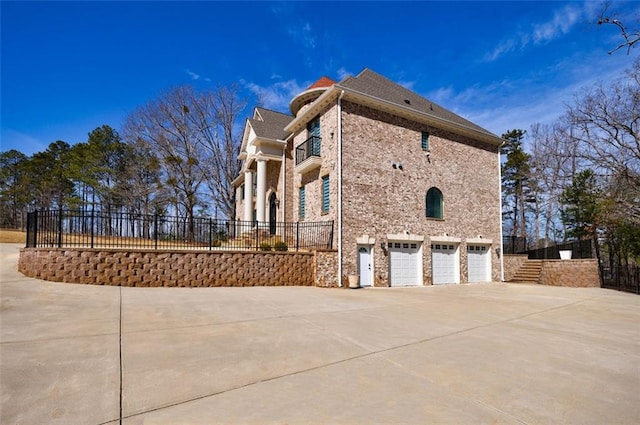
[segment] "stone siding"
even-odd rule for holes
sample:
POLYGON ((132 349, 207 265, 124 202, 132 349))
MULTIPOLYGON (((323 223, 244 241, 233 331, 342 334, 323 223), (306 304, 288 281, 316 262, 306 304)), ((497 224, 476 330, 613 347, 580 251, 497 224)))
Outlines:
POLYGON ((528 255, 524 254, 505 254, 503 259, 504 263, 504 277, 505 281, 510 280, 520 268, 524 264, 528 258, 528 255))
POLYGON ((173 252, 142 250, 128 251, 111 249, 51 248, 25 248, 20 251, 19 270, 27 276, 52 281, 73 283, 144 287, 177 286, 191 287, 224 286, 312 286, 318 284, 322 286, 334 286, 335 276, 331 277, 331 269, 337 261, 337 254, 331 251, 323 252, 237 252, 185 251, 173 252))
POLYGON ((598 259, 577 259, 575 260, 544 260, 539 282, 539 284, 553 286, 576 287, 601 287, 600 282, 598 266, 598 259))
MULTIPOLYGON (((299 188, 305 186, 305 216, 304 220, 313 222, 337 220, 337 194, 338 190, 337 157, 337 105, 331 105, 326 108, 320 114, 321 153, 322 163, 320 167, 306 173, 293 172, 293 206, 294 212, 293 217, 297 221, 299 217, 299 188), (322 180, 323 176, 329 176, 329 212, 322 212, 322 180)), ((309 138, 309 131, 304 129, 294 135, 293 150, 309 138)))
POLYGON ((423 284, 431 283, 431 237, 447 235, 459 239, 460 283, 467 282, 467 263, 466 240, 482 238, 493 242, 490 246, 492 270, 491 277, 493 281, 501 281, 501 263, 495 249, 501 247, 500 232, 501 221, 498 147, 480 144, 470 139, 373 109, 345 101, 343 105, 343 194, 343 275, 357 274, 357 238, 366 235, 375 240, 373 248, 375 286, 388 286, 389 257, 379 246, 391 234, 409 234, 425 237, 422 247, 423 265, 423 284), (425 212, 426 193, 430 187, 436 187, 443 192, 444 216, 443 220, 427 218, 425 212), (421 131, 429 132, 430 157, 426 155, 421 146, 421 131), (393 167, 391 163, 402 163, 402 169, 393 167))
POLYGON ((321 287, 338 287, 337 276, 337 270, 338 256, 336 250, 330 250, 322 251, 316 251, 314 269, 316 273, 315 281, 315 285, 321 287))

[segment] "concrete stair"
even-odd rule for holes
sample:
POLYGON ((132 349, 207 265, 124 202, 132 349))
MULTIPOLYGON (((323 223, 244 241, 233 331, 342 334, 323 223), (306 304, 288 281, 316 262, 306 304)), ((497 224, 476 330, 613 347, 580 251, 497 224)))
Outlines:
POLYGON ((509 281, 509 282, 524 283, 529 283, 538 284, 543 264, 542 260, 526 260, 519 269, 509 281))

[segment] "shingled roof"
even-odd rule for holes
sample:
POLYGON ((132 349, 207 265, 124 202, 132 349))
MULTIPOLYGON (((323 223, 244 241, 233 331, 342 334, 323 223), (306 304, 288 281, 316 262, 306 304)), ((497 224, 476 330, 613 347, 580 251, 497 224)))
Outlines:
POLYGON ((290 115, 259 107, 255 109, 254 117, 248 120, 257 137, 276 140, 283 140, 290 134, 284 130, 294 117, 290 115))
POLYGON ((489 131, 467 120, 447 109, 417 94, 373 71, 367 68, 356 76, 347 77, 336 85, 338 87, 361 93, 396 105, 403 108, 412 109, 418 112, 430 115, 443 120, 484 133, 491 136, 496 137, 489 131))

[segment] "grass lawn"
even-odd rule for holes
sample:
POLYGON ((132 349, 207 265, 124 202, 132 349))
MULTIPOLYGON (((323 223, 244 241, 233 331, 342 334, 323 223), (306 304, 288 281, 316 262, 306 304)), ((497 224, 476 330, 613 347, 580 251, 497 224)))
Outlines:
POLYGON ((14 230, 0 229, 0 243, 26 243, 26 232, 18 230, 14 230))

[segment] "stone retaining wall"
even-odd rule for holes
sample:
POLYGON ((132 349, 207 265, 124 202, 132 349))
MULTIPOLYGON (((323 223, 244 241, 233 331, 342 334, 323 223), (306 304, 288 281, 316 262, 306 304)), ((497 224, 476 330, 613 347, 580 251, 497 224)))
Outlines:
POLYGON ((540 277, 539 284, 554 286, 577 287, 601 287, 597 259, 577 259, 575 260, 543 260, 543 265, 540 277))
POLYGON ((504 280, 509 281, 515 274, 520 268, 528 258, 528 254, 504 254, 503 260, 504 268, 504 280))
POLYGON ((80 248, 25 248, 20 251, 19 271, 27 276, 52 281, 75 283, 121 286, 154 287, 264 286, 286 286, 290 285, 305 286, 335 286, 335 268, 337 264, 337 251, 316 252, 194 251, 181 251, 173 252, 146 250, 90 249, 80 248))

